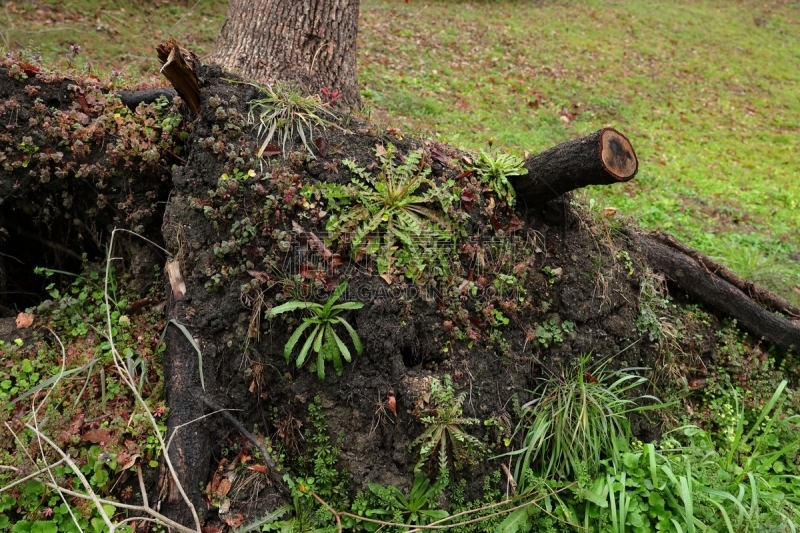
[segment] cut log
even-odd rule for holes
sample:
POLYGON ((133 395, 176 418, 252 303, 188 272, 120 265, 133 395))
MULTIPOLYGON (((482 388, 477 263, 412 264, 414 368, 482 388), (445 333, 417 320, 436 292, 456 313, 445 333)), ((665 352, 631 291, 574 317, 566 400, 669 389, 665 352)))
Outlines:
POLYGON ((525 161, 528 174, 520 176, 512 176, 508 178, 515 190, 519 205, 524 206, 535 206, 556 198, 567 192, 590 185, 606 185, 631 181, 638 171, 638 160, 630 141, 614 128, 604 128, 588 136, 563 143, 525 161))
MULTIPOLYGON (((638 240, 647 257, 648 263, 656 270, 661 272, 689 295, 691 299, 735 319, 740 327, 758 339, 783 350, 800 353, 800 326, 775 314, 759 305, 733 284, 706 268, 704 264, 694 257, 695 253, 689 254, 678 248, 664 243, 662 234, 640 235, 638 240)), ((759 290, 769 292, 762 288, 759 290)))
POLYGON ((660 232, 652 232, 649 236, 691 257, 701 264, 708 273, 719 277, 733 285, 752 299, 771 310, 785 315, 791 319, 800 319, 800 309, 784 298, 749 280, 742 278, 727 268, 714 261, 707 256, 681 243, 671 235, 660 232))
POLYGON ((196 74, 196 64, 198 60, 196 54, 182 47, 172 38, 157 46, 157 55, 162 64, 161 73, 168 79, 182 99, 187 103, 194 113, 198 113, 200 106, 200 89, 196 74))

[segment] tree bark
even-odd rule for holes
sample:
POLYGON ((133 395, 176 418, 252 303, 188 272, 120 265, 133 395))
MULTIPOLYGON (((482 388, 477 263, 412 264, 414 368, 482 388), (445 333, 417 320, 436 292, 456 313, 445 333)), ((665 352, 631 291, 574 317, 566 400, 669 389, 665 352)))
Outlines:
POLYGON ((359 11, 359 0, 232 0, 228 6, 226 21, 219 36, 211 61, 247 79, 263 83, 272 83, 279 80, 291 80, 297 82, 310 94, 318 93, 325 88, 341 93, 341 101, 348 105, 359 105, 360 99, 356 77, 357 26, 359 11))
POLYGON ((630 141, 614 128, 604 128, 588 136, 563 143, 527 160, 525 164, 529 174, 518 176, 512 176, 508 178, 515 190, 517 198, 521 206, 535 206, 556 198, 567 192, 590 185, 606 185, 628 181, 634 178, 638 170, 638 160, 630 141))
POLYGON ((704 265, 691 255, 685 253, 678 248, 664 244, 658 236, 641 235, 639 241, 650 265, 663 273, 689 295, 691 299, 737 320, 737 324, 744 330, 774 346, 784 350, 800 353, 800 327, 760 306, 739 289, 724 279, 707 270, 704 265))

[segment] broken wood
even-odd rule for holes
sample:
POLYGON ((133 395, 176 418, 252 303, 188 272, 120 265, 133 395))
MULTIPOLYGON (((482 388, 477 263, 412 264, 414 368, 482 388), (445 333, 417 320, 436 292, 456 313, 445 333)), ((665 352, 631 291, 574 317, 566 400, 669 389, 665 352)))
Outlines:
MULTIPOLYGON (((739 327, 751 334, 757 339, 784 350, 800 353, 800 326, 775 314, 757 303, 739 288, 711 269, 707 268, 703 260, 696 257, 698 253, 682 245, 674 247, 671 242, 677 243, 673 236, 655 235, 639 235, 639 244, 646 255, 649 264, 656 270, 661 272, 689 295, 691 299, 736 320, 739 327)), ((756 293, 762 294, 770 292, 759 287, 756 293)), ((751 281, 746 284, 753 285, 751 281)))
POLYGON ((556 198, 567 192, 590 185, 606 185, 631 181, 638 171, 638 160, 630 141, 614 128, 604 128, 588 136, 560 144, 538 155, 528 158, 525 163, 528 174, 508 178, 514 189, 520 205, 535 206, 556 198))
POLYGON ((709 273, 717 276, 730 283, 752 299, 774 312, 782 313, 792 319, 800 319, 800 309, 782 297, 751 281, 740 277, 732 271, 703 254, 681 243, 671 235, 661 232, 652 232, 649 236, 695 259, 709 273))
POLYGON ((195 66, 198 61, 197 55, 181 46, 174 39, 170 39, 158 45, 157 50, 158 58, 162 64, 161 73, 168 79, 182 99, 187 103, 194 113, 198 113, 200 108, 200 90, 195 66))

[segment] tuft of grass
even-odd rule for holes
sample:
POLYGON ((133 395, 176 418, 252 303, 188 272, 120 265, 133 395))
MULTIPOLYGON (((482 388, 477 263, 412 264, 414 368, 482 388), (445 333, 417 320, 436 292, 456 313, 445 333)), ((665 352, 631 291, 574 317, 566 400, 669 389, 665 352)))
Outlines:
POLYGON ((248 121, 252 124, 258 124, 257 134, 259 139, 263 139, 261 146, 257 153, 257 158, 262 158, 275 134, 281 141, 281 152, 285 159, 287 155, 286 146, 298 135, 311 157, 315 157, 310 142, 313 142, 314 128, 326 128, 333 124, 323 116, 331 118, 335 116, 322 101, 318 95, 304 96, 299 86, 291 82, 279 81, 272 85, 249 84, 260 92, 262 97, 251 100, 248 121))
POLYGON ((587 366, 590 355, 583 355, 561 376, 554 376, 543 381, 532 393, 536 398, 523 406, 521 420, 517 430, 524 435, 522 448, 504 455, 517 456, 514 477, 522 484, 534 472, 545 478, 571 479, 586 470, 587 465, 598 465, 601 460, 610 460, 614 465, 632 438, 628 414, 661 407, 661 402, 653 396, 643 395, 633 400, 628 395, 649 380, 633 373, 641 368, 610 370, 606 368, 608 360, 604 360, 594 367, 587 366), (639 405, 636 400, 647 400, 651 405, 639 405))

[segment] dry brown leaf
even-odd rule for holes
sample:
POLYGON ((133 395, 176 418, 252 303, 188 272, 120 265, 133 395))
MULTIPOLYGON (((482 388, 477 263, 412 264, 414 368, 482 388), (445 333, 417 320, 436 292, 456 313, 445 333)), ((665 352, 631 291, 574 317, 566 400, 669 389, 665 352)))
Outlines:
POLYGON ((227 525, 233 528, 237 528, 243 523, 244 519, 243 515, 238 513, 235 515, 224 516, 223 519, 227 525))
POLYGON ((258 464, 246 467, 250 470, 266 475, 268 472, 267 466, 263 465, 258 464))
POLYGON ((35 318, 34 314, 21 312, 17 315, 16 320, 16 325, 17 329, 23 329, 27 328, 31 326, 35 318))
POLYGON ((231 481, 227 477, 223 477, 219 482, 216 487, 214 494, 219 497, 225 497, 229 491, 232 485, 231 481))
POLYGON ((93 429, 88 431, 81 436, 81 440, 98 444, 107 444, 112 442, 113 438, 107 430, 103 429, 93 429))

